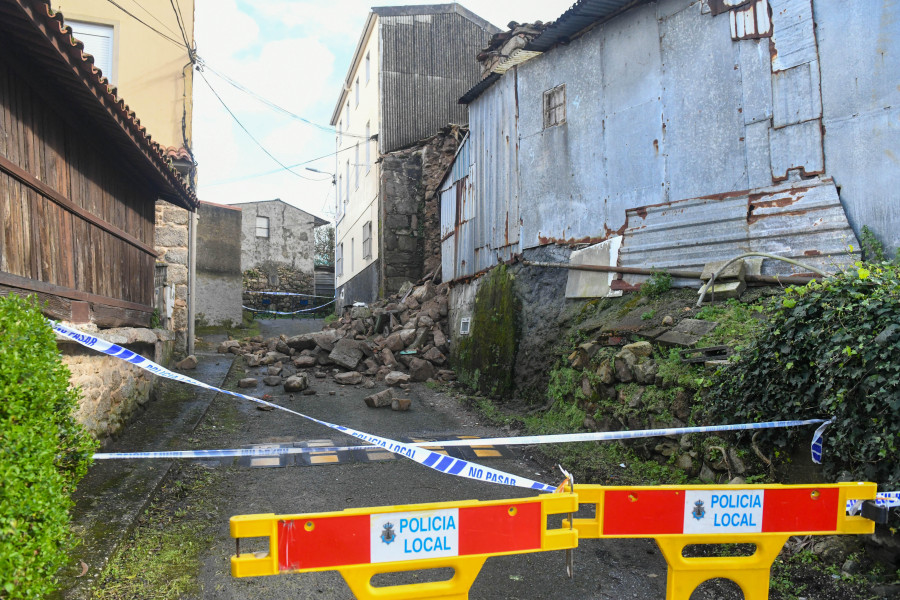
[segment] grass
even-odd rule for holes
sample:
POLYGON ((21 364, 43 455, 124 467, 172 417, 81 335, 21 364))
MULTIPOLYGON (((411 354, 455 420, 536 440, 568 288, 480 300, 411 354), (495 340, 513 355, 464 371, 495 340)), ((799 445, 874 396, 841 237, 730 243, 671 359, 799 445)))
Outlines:
POLYGON ((98 600, 126 600, 152 598, 159 600, 177 599, 199 593, 197 577, 201 555, 211 545, 217 524, 209 520, 209 511, 213 509, 213 487, 219 473, 191 465, 166 483, 152 503, 139 520, 134 532, 108 563, 96 585, 92 597, 98 600), (183 505, 182 500, 188 497, 192 500, 189 505, 183 505))
POLYGON ((719 324, 714 330, 699 340, 695 347, 701 347, 717 345, 733 345, 737 347, 743 346, 742 342, 752 339, 763 327, 762 314, 763 306, 759 304, 746 304, 734 299, 705 306, 694 317, 701 320, 715 321, 719 324))

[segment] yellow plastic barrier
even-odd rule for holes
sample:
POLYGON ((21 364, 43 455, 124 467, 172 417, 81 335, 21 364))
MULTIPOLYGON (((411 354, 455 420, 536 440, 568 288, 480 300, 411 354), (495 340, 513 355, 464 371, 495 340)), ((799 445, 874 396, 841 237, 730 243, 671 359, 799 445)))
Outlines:
POLYGON ((712 578, 727 578, 738 584, 747 600, 767 600, 771 566, 787 539, 793 535, 867 534, 874 532, 874 522, 858 516, 847 516, 847 500, 868 500, 876 498, 876 483, 851 483, 783 486, 779 485, 614 487, 575 485, 580 504, 594 505, 594 518, 576 518, 572 522, 580 538, 654 538, 668 563, 667 600, 687 600, 698 585, 712 578), (756 550, 752 556, 684 558, 683 551, 690 544, 754 543, 756 550))
POLYGON ((557 493, 516 500, 450 502, 347 510, 338 512, 279 516, 268 514, 235 516, 230 519, 231 536, 237 539, 239 553, 231 558, 232 576, 240 577, 329 570, 338 570, 358 599, 410 600, 419 599, 465 600, 487 557, 552 550, 570 550, 577 547, 578 533, 567 525, 561 529, 547 529, 547 516, 553 514, 572 514, 577 511, 578 497, 571 493, 557 493), (454 569, 453 577, 445 581, 382 587, 372 587, 371 578, 378 574, 445 567, 454 569), (264 537, 269 539, 269 552, 240 554, 240 538, 264 537))

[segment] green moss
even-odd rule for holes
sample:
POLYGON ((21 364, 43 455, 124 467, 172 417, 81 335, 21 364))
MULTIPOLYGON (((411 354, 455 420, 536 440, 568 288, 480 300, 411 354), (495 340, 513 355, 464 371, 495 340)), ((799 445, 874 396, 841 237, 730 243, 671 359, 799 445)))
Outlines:
POLYGON ((461 382, 482 393, 501 398, 509 397, 514 387, 513 375, 518 339, 518 316, 520 307, 513 290, 513 277, 504 264, 495 268, 485 276, 476 294, 474 313, 472 318, 470 335, 461 339, 452 358, 454 366, 461 382))

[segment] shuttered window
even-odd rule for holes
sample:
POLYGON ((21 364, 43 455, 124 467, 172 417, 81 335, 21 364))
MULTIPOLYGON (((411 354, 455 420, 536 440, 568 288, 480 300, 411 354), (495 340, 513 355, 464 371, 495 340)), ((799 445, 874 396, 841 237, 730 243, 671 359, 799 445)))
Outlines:
POLYGON ((544 92, 543 97, 544 129, 565 123, 566 119, 566 94, 565 83, 550 90, 544 92))
POLYGON ((336 247, 335 252, 335 268, 337 277, 343 277, 343 242, 336 247))
POLYGON ((269 217, 257 216, 256 219, 256 237, 263 238, 269 238, 269 217))
POLYGON ((100 69, 110 83, 114 83, 113 63, 114 53, 114 27, 110 25, 67 20, 66 23, 72 28, 74 36, 84 44, 84 51, 93 56, 95 66, 100 69))
POLYGON ((362 249, 363 255, 363 259, 369 259, 372 255, 372 222, 368 221, 363 227, 362 249))

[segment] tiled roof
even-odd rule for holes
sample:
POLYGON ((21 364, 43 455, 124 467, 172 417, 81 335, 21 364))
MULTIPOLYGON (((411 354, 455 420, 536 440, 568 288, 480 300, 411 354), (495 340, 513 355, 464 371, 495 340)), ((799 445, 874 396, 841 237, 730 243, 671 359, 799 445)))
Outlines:
POLYGON ((48 0, 0 0, 0 35, 49 76, 55 89, 84 114, 85 120, 127 160, 149 176, 161 198, 192 210, 198 206, 198 198, 171 164, 170 148, 165 148, 152 139, 138 117, 118 95, 116 90, 93 63, 93 56, 84 52, 84 44, 73 37, 71 28, 66 25, 62 14, 52 10, 48 0))

